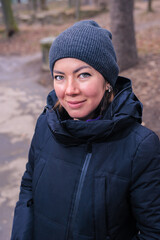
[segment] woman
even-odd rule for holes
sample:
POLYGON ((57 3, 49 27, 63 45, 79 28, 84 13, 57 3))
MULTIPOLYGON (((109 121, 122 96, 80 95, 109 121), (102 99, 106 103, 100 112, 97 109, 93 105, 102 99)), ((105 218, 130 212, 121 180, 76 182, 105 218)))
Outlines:
POLYGON ((26 170, 22 179, 20 197, 16 207, 11 240, 117 240, 133 240, 140 239, 147 240, 160 239, 160 146, 158 137, 150 130, 141 125, 142 105, 132 91, 131 80, 118 76, 118 67, 114 50, 112 45, 110 32, 101 28, 95 21, 80 21, 59 35, 53 43, 50 50, 50 67, 54 82, 54 90, 49 94, 47 106, 38 120, 31 146, 26 170))

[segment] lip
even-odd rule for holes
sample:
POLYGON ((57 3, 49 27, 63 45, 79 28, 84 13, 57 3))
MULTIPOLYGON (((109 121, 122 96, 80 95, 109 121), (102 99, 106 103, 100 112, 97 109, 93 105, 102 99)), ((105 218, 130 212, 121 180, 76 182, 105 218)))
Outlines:
POLYGON ((84 103, 85 102, 87 101, 85 100, 81 100, 83 101, 66 101, 69 107, 73 109, 76 109, 81 107, 84 103))

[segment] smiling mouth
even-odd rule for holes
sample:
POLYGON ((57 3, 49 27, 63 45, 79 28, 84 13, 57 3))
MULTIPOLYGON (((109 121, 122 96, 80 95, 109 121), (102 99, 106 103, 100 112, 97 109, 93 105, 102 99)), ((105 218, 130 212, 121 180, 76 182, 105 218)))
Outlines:
POLYGON ((79 108, 84 104, 85 101, 86 103, 86 100, 81 100, 83 101, 67 101, 67 103, 69 106, 70 107, 74 109, 79 108))

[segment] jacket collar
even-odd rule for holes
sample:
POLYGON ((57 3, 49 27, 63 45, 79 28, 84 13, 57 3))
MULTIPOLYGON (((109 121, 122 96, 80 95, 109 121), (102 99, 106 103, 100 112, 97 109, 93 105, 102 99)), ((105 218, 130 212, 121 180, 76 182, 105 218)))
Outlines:
POLYGON ((116 87, 118 91, 112 102, 109 106, 101 120, 93 121, 85 122, 87 121, 81 121, 70 119, 65 120, 61 121, 57 113, 53 110, 51 110, 56 102, 57 98, 54 90, 48 95, 47 102, 47 106, 48 108, 47 113, 47 117, 48 125, 58 141, 68 145, 73 144, 71 145, 77 144, 84 143, 88 141, 91 142, 98 142, 103 141, 108 138, 108 136, 118 132, 123 129, 127 127, 135 122, 141 122, 142 112, 142 105, 141 103, 134 94, 132 90, 131 82, 129 79, 122 77, 118 77, 116 87))

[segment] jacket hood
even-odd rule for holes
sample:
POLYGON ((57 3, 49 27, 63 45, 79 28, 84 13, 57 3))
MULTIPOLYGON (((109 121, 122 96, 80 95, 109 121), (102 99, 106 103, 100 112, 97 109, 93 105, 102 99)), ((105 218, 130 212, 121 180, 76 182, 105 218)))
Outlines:
POLYGON ((127 127, 135 122, 141 123, 142 119, 142 104, 134 94, 132 90, 131 80, 119 76, 117 80, 116 87, 118 91, 116 95, 106 111, 102 119, 101 120, 91 121, 87 122, 87 121, 76 120, 71 119, 61 120, 58 113, 52 109, 56 102, 57 98, 54 90, 48 95, 47 100, 47 118, 48 124, 50 128, 57 140, 67 145, 71 145, 89 142, 100 142, 105 140, 111 135, 118 132, 123 129, 127 127))

